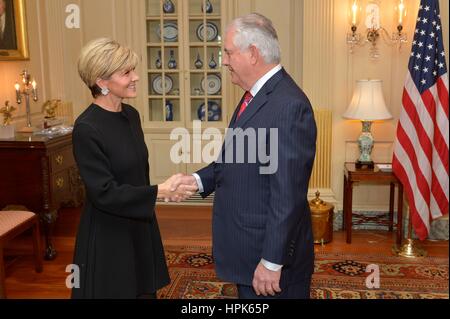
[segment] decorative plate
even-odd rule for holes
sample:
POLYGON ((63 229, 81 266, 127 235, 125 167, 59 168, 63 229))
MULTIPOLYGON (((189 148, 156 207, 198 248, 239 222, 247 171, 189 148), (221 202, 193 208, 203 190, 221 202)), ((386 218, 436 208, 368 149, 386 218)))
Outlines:
MULTIPOLYGON (((164 36, 164 40, 167 42, 176 42, 178 39, 178 28, 176 23, 172 22, 166 22, 165 21, 163 30, 164 36)), ((159 39, 161 39, 161 28, 159 24, 156 30, 156 31, 156 32, 159 39)))
POLYGON ((207 78, 206 82, 204 76, 201 81, 201 86, 204 92, 207 92, 208 95, 215 95, 219 93, 221 89, 221 79, 218 75, 214 74, 209 74, 208 76, 207 74, 207 78))
MULTIPOLYGON (((218 103, 212 101, 208 101, 208 121, 220 121, 221 115, 221 108, 218 103)), ((198 108, 197 113, 198 117, 201 121, 205 121, 205 103, 202 103, 198 108)))
MULTIPOLYGON (((219 33, 218 28, 214 23, 210 22, 206 22, 206 41, 210 42, 215 40, 217 38, 218 34, 219 33)), ((204 41, 204 23, 202 23, 197 27, 196 34, 197 36, 200 41, 204 41)))
MULTIPOLYGON (((157 94, 162 95, 163 93, 163 88, 162 77, 160 74, 153 79, 152 84, 153 89, 157 94)), ((173 85, 173 81, 171 77, 167 75, 165 75, 165 94, 168 94, 172 89, 173 85)))

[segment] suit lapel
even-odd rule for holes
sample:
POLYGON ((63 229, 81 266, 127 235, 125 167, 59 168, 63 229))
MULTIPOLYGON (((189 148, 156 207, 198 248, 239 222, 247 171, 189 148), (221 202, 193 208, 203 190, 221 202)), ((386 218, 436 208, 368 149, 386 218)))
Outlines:
POLYGON ((258 112, 260 108, 266 104, 268 97, 278 83, 283 77, 285 73, 284 68, 273 75, 264 85, 252 100, 249 104, 246 109, 241 115, 233 124, 232 128, 238 127, 238 126, 243 128, 248 121, 258 112))
MULTIPOLYGON (((234 129, 238 127, 244 128, 244 125, 268 102, 268 97, 278 83, 284 76, 286 73, 283 67, 282 69, 270 78, 264 85, 252 100, 249 104, 246 109, 237 120, 237 116, 239 108, 244 98, 243 96, 241 100, 236 108, 230 123, 229 128, 234 129)), ((232 140, 228 135, 231 133, 229 129, 225 137, 224 147, 222 148, 222 152, 228 145, 232 140)))

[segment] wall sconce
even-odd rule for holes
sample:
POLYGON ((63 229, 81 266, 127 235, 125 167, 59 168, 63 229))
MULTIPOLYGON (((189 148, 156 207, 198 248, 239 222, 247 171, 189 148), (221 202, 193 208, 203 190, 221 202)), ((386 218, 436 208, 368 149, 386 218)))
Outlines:
POLYGON ((373 148, 374 140, 371 131, 371 126, 373 121, 378 121, 391 119, 392 117, 391 113, 387 109, 382 90, 382 80, 358 80, 355 88, 351 102, 345 113, 342 116, 347 119, 356 120, 360 120, 362 123, 362 132, 358 139, 358 145, 360 153, 360 157, 356 162, 356 168, 361 168, 365 167, 370 168, 374 168, 374 164, 371 158, 371 153, 373 148))
POLYGON ((405 0, 398 0, 398 1, 394 9, 397 27, 397 31, 390 36, 386 29, 381 26, 381 18, 380 7, 377 0, 371 0, 367 5, 365 10, 366 14, 365 21, 366 31, 364 37, 359 33, 357 31, 362 15, 362 8, 360 0, 349 0, 348 16, 352 31, 347 34, 347 42, 350 47, 350 53, 353 53, 356 45, 362 46, 368 43, 371 43, 370 56, 373 60, 379 58, 380 54, 377 45, 378 39, 382 38, 389 44, 397 44, 400 50, 403 43, 407 43, 407 36, 403 31, 407 10, 405 3, 405 0))
POLYGON ((20 130, 20 132, 33 132, 31 121, 30 97, 31 94, 34 102, 38 101, 37 85, 35 80, 31 81, 31 76, 26 69, 20 74, 22 77, 22 87, 17 81, 14 87, 16 92, 16 100, 18 104, 22 104, 22 95, 25 96, 26 108, 27 123, 26 127, 20 130))

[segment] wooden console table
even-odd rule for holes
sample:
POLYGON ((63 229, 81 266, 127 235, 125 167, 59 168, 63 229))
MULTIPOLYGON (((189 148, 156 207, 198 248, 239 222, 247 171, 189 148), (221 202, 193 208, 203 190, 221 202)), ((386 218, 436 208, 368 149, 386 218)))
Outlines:
POLYGON ((389 231, 393 231, 393 227, 396 226, 396 241, 398 245, 401 245, 403 231, 402 226, 403 220, 403 187, 401 183, 392 172, 384 172, 377 169, 376 164, 374 169, 356 169, 355 164, 353 163, 345 163, 344 168, 343 221, 343 227, 346 232, 346 242, 351 244, 352 225, 361 224, 368 222, 371 222, 389 227, 389 231), (353 185, 360 183, 390 184, 390 190, 389 213, 378 216, 364 216, 360 214, 353 213, 352 209, 353 185), (398 189, 397 223, 394 225, 394 205, 395 185, 398 189), (388 218, 385 220, 386 214, 388 218))
POLYGON ((81 205, 84 197, 84 191, 72 153, 72 134, 68 134, 54 137, 39 136, 30 134, 21 134, 17 133, 16 138, 9 140, 0 140, 0 210, 11 210, 17 207, 23 207, 40 215, 41 223, 44 227, 45 242, 46 246, 45 258, 49 260, 56 256, 56 252, 52 244, 52 229, 57 217, 58 209, 64 206, 77 207, 81 205))

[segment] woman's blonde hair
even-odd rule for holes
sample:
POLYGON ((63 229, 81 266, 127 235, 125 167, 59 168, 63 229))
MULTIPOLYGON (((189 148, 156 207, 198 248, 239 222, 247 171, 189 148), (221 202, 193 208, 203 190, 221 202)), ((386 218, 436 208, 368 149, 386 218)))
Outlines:
POLYGON ((129 71, 134 69, 138 63, 139 59, 137 54, 130 49, 121 45, 117 42, 109 38, 100 38, 92 41, 85 45, 82 50, 78 60, 78 71, 81 78, 91 91, 92 95, 94 98, 101 94, 101 88, 95 83, 99 79, 108 79, 115 73, 119 71, 129 71))

